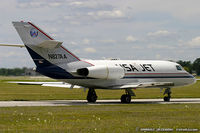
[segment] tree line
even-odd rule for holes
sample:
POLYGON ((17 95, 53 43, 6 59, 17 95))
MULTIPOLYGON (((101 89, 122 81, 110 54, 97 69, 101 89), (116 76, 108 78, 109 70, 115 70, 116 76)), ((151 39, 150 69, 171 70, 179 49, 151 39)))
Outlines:
POLYGON ((33 68, 28 68, 24 67, 22 68, 0 68, 0 76, 36 76, 40 75, 40 74, 34 71, 33 68))
POLYGON ((0 68, 0 75, 5 76, 22 76, 25 72, 26 68, 0 68))
POLYGON ((184 61, 180 60, 176 62, 181 65, 186 71, 192 74, 196 73, 196 75, 200 75, 200 58, 197 58, 194 62, 188 61, 184 61))
MULTIPOLYGON (((33 70, 30 68, 22 67, 24 68, 0 68, 0 75, 3 76, 22 76, 27 75, 31 76, 30 72, 27 72, 27 70, 33 70)), ((196 75, 200 75, 200 58, 197 58, 194 62, 188 61, 184 61, 180 60, 176 62, 181 65, 186 71, 192 74, 196 73, 196 75)))

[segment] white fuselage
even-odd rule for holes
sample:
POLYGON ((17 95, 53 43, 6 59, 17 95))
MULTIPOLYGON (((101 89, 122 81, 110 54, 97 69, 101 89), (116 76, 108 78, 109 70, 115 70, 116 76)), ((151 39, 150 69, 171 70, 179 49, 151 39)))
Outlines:
POLYGON ((183 69, 179 64, 173 62, 167 61, 146 60, 87 60, 85 61, 95 66, 119 66, 123 68, 124 70, 124 74, 123 78, 117 79, 68 79, 63 81, 73 84, 78 85, 85 87, 89 87, 104 89, 113 89, 112 86, 123 85, 132 84, 130 85, 143 83, 160 82, 170 82, 175 83, 173 87, 180 86, 188 85, 193 83, 196 81, 194 77, 183 69))

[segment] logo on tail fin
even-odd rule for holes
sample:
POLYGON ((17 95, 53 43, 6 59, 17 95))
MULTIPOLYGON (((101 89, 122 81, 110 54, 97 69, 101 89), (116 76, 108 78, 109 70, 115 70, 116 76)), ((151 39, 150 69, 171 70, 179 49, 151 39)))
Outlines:
POLYGON ((34 38, 38 36, 38 30, 37 30, 34 28, 33 27, 30 31, 31 38, 32 37, 34 38))

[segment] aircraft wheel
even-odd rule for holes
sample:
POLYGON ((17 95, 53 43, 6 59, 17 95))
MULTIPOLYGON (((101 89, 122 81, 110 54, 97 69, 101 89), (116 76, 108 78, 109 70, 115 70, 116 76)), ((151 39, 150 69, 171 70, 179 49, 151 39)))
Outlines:
POLYGON ((170 97, 166 96, 165 95, 164 100, 165 102, 169 102, 170 101, 170 97))
POLYGON ((97 96, 95 90, 91 88, 90 87, 88 93, 87 97, 87 101, 90 103, 95 103, 97 99, 97 96))
POLYGON ((121 97, 121 103, 130 103, 131 101, 131 96, 127 94, 123 94, 121 97))
POLYGON ((164 101, 167 102, 169 102, 171 97, 171 92, 172 94, 171 89, 172 88, 166 88, 163 95, 167 94, 168 95, 164 97, 164 101))

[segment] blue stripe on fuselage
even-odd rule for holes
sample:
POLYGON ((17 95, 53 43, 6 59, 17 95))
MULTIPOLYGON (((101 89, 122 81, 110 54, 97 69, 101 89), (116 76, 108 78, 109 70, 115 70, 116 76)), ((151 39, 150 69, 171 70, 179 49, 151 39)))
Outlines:
POLYGON ((149 78, 195 78, 192 76, 140 76, 142 77, 138 76, 137 77, 135 76, 131 77, 123 77, 124 79, 127 78, 144 78, 142 79, 146 78, 144 79, 149 78))

